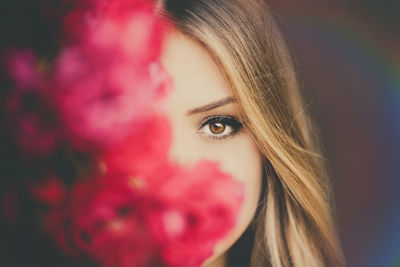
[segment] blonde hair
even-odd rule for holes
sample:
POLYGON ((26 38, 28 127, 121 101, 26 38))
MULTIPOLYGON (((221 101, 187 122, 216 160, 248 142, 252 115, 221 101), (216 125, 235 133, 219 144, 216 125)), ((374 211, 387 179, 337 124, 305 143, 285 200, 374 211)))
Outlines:
POLYGON ((255 221, 257 225, 250 265, 254 267, 270 265, 275 267, 288 266, 344 266, 344 259, 333 219, 332 196, 324 159, 317 131, 301 96, 295 70, 286 44, 269 8, 263 0, 168 0, 157 3, 161 13, 170 19, 178 30, 195 40, 205 47, 218 65, 230 84, 234 94, 242 109, 244 123, 250 131, 261 152, 265 155, 266 183, 265 196, 262 201, 261 211, 255 221))

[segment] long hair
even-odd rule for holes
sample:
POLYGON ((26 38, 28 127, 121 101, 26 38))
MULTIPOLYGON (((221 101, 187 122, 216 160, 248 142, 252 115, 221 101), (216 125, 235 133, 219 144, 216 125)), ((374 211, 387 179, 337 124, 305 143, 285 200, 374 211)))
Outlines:
POLYGON ((326 164, 318 132, 313 119, 305 104, 291 56, 278 25, 265 1, 261 0, 167 0, 158 2, 160 13, 169 19, 177 30, 201 44, 213 58, 233 90, 234 95, 241 107, 242 119, 265 158, 264 194, 258 214, 254 220, 256 227, 251 255, 250 266, 254 267, 269 266, 278 267, 285 266, 344 266, 344 259, 339 240, 335 229, 332 193, 326 169, 326 164))

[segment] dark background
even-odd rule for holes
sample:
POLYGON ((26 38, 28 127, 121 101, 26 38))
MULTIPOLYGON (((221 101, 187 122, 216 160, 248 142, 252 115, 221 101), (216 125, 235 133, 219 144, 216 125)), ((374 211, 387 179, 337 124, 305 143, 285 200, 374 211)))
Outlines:
POLYGON ((400 266, 400 76, 400 1, 346 0, 329 1, 323 0, 268 0, 280 20, 285 35, 294 54, 299 73, 303 77, 305 92, 311 101, 309 105, 316 110, 326 149, 335 193, 338 226, 348 266, 400 266))

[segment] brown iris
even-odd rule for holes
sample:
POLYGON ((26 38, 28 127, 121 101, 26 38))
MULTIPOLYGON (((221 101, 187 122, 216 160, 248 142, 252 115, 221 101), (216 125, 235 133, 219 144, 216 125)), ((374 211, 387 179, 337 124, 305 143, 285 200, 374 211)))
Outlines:
POLYGON ((210 124, 209 129, 210 127, 210 131, 214 134, 219 134, 223 133, 225 129, 225 125, 222 123, 217 122, 215 123, 210 124))

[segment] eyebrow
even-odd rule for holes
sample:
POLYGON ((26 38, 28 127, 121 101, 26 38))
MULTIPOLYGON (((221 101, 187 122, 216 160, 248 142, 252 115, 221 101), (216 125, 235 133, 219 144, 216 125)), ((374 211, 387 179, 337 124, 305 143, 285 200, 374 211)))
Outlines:
POLYGON ((225 105, 236 102, 236 100, 232 97, 229 96, 229 97, 224 98, 199 107, 192 109, 187 112, 187 115, 192 115, 196 113, 199 113, 208 111, 222 106, 225 105))

